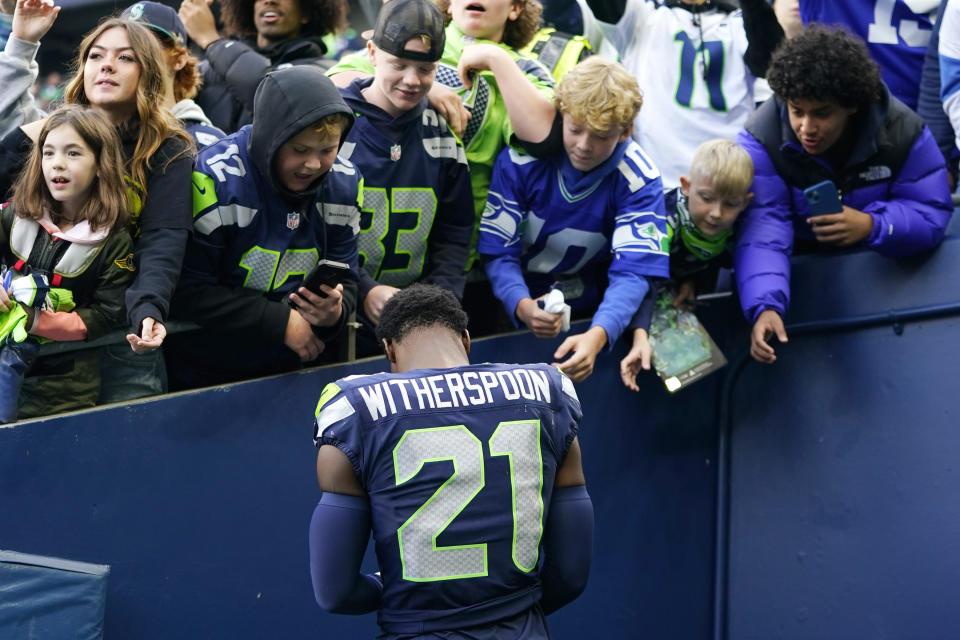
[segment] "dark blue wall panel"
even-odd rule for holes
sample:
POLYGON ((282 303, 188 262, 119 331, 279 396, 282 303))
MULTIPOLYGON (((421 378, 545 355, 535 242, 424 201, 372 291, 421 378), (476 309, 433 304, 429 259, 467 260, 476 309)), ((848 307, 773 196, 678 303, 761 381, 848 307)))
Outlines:
POLYGON ((777 347, 779 359, 772 367, 748 362, 733 384, 727 435, 730 445, 729 504, 728 638, 732 639, 907 638, 919 640, 956 637, 960 614, 954 602, 960 589, 960 483, 957 473, 960 456, 960 386, 960 239, 951 236, 935 254, 894 262, 866 252, 843 256, 810 256, 794 263, 794 307, 787 319, 797 327, 788 344, 777 347))

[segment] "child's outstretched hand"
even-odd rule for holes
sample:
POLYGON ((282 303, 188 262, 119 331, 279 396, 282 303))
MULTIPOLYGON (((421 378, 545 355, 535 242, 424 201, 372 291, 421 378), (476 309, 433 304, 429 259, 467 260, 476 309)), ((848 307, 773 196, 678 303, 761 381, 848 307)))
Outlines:
POLYGON ((27 42, 39 43, 42 37, 49 31, 61 10, 60 6, 55 6, 53 0, 17 0, 11 27, 11 35, 27 42))
POLYGON ((775 336, 782 343, 786 343, 788 339, 781 316, 774 310, 768 309, 761 313, 754 324, 751 334, 751 345, 750 352, 752 357, 759 362, 769 364, 776 361, 775 351, 768 341, 775 336))
POLYGON ((164 324, 150 317, 146 317, 141 324, 141 335, 131 333, 126 336, 131 348, 135 353, 142 354, 160 347, 166 336, 166 330, 164 324))
POLYGON ((684 309, 691 310, 694 305, 696 297, 695 287, 693 282, 688 280, 681 283, 674 294, 673 302, 673 306, 678 309, 684 309))
POLYGON ((623 384, 629 389, 635 392, 640 391, 635 379, 641 370, 650 370, 652 353, 652 347, 649 342, 646 330, 639 328, 634 330, 632 348, 620 363, 620 373, 623 384))
POLYGON ((560 345, 554 353, 555 362, 551 365, 559 368, 574 382, 581 382, 592 374, 596 357, 606 344, 607 338, 605 330, 599 326, 593 326, 584 333, 567 337, 560 345), (567 360, 560 362, 558 361, 571 352, 573 352, 567 360))

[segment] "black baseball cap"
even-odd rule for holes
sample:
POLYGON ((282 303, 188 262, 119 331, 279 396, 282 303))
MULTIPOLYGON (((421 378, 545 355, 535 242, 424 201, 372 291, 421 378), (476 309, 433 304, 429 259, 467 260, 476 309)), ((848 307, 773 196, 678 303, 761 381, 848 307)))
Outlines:
POLYGON ((439 9, 429 0, 390 0, 381 6, 372 40, 379 49, 398 57, 432 62, 439 60, 443 52, 445 42, 444 19, 439 9), (429 49, 426 53, 407 50, 405 46, 410 39, 419 36, 426 36, 429 40, 429 49))
POLYGON ((120 17, 131 19, 165 35, 185 46, 187 42, 187 36, 185 28, 176 11, 172 7, 156 2, 145 0, 127 7, 122 13, 120 17))

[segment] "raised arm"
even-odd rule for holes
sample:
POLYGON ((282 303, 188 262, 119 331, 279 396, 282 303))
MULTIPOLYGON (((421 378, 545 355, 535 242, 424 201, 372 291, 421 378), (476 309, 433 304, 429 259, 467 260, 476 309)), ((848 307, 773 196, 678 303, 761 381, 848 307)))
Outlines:
POLYGON ((465 48, 459 62, 458 70, 464 84, 468 87, 472 87, 474 72, 491 71, 495 78, 509 115, 513 130, 517 137, 526 140, 539 141, 547 138, 553 123, 555 110, 553 104, 543 91, 544 86, 549 94, 552 87, 552 80, 544 68, 544 84, 539 87, 533 83, 504 48, 491 44, 475 44, 465 48))
POLYGON ((4 50, 0 55, 0 85, 3 89, 0 93, 0 137, 4 137, 19 126, 42 118, 45 114, 36 105, 30 90, 38 75, 38 67, 35 58, 41 39, 51 28, 60 11, 60 7, 54 5, 52 0, 18 0, 14 9, 11 33, 4 50))

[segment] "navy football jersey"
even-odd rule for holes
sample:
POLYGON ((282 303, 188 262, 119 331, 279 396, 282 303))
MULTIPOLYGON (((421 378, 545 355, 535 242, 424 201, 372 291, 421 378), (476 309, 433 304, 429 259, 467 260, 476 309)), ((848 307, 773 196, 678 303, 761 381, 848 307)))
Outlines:
POLYGON ((384 586, 378 621, 386 632, 397 633, 449 630, 493 623, 531 608, 540 598, 541 541, 557 470, 577 432, 582 412, 571 381, 553 366, 487 364, 345 378, 327 386, 318 402, 315 438, 317 445, 336 445, 347 457, 370 499, 375 546, 384 586))
POLYGON ((816 22, 833 25, 842 24, 866 42, 870 54, 879 66, 884 81, 894 95, 912 109, 917 109, 919 85, 925 52, 932 33, 932 27, 940 2, 936 0, 802 0, 799 4, 800 15, 804 24, 816 22))

